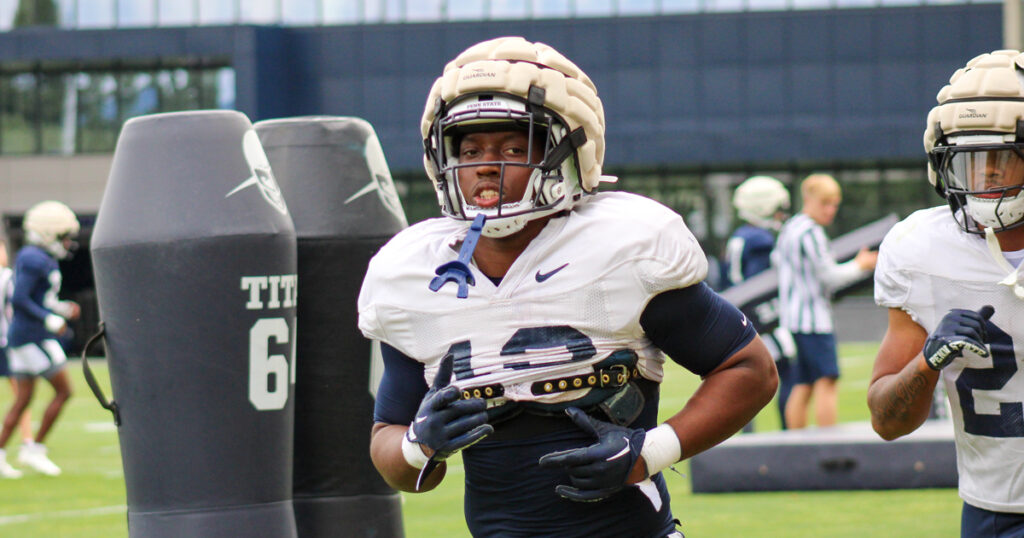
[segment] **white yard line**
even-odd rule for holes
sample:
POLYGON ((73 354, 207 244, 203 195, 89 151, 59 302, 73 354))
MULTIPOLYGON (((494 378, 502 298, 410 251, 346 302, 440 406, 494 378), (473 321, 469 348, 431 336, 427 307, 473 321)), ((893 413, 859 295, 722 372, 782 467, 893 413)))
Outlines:
POLYGON ((4 516, 0 516, 0 526, 16 524, 46 519, 63 518, 75 518, 124 513, 127 509, 126 504, 85 509, 27 514, 20 514, 4 516))

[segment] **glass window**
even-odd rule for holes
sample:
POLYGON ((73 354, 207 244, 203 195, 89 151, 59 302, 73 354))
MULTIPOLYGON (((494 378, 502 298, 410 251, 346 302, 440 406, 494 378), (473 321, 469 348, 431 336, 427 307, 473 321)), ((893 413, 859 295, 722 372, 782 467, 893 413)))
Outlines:
POLYGON ((745 10, 761 10, 765 11, 774 10, 783 10, 790 7, 791 0, 745 0, 745 10))
POLYGON ((157 86, 159 91, 160 105, 160 110, 164 112, 200 109, 200 103, 198 83, 186 69, 161 70, 157 75, 157 86))
POLYGON ((193 11, 196 3, 189 1, 159 1, 158 24, 161 26, 187 26, 194 25, 196 21, 196 13, 193 11))
POLYGON ((199 101, 198 107, 201 109, 214 109, 218 108, 218 100, 219 80, 217 71, 210 69, 196 71, 192 73, 193 77, 198 79, 199 89, 198 97, 199 101))
POLYGON ((112 28, 115 24, 115 4, 114 0, 91 0, 87 2, 79 1, 77 11, 77 22, 76 27, 81 28, 112 28))
POLYGON ((323 0, 323 24, 352 24, 358 22, 361 14, 360 5, 350 0, 323 0))
POLYGON ((703 0, 662 0, 662 13, 690 13, 699 12, 703 3, 703 0))
POLYGON ((5 154, 23 154, 36 152, 38 147, 37 140, 36 120, 37 100, 37 80, 35 75, 30 73, 21 73, 16 75, 0 77, 0 105, 2 109, 0 113, 0 151, 5 154))
POLYGON ((405 11, 407 20, 411 22, 424 22, 441 20, 443 0, 415 0, 411 1, 406 1, 405 11))
POLYGON ((58 22, 61 27, 70 28, 75 26, 77 19, 77 10, 78 0, 58 0, 58 22))
POLYGON ((834 7, 845 8, 868 7, 874 7, 879 4, 880 0, 833 0, 834 7))
POLYGON ((707 12, 736 12, 744 10, 749 1, 746 0, 703 0, 703 10, 707 12))
POLYGON ((798 9, 820 9, 833 7, 836 0, 789 0, 793 8, 798 9))
POLYGON ((68 154, 73 153, 74 147, 76 96, 73 75, 57 73, 41 74, 39 78, 40 119, 39 123, 41 145, 40 152, 54 154, 68 154))
POLYGON ((491 0, 489 17, 493 19, 509 19, 524 18, 527 16, 529 5, 527 0, 491 0))
MULTIPOLYGON (((448 4, 447 9, 447 18, 450 20, 481 20, 486 18, 485 6, 483 0, 447 0, 448 4)), ((493 10, 497 8, 497 4, 502 3, 496 0, 492 6, 492 18, 494 14, 493 10)))
POLYGON ((198 20, 200 25, 225 25, 230 24, 235 21, 236 15, 236 9, 240 0, 225 0, 227 1, 205 2, 199 3, 199 7, 198 20))
POLYGON ((360 18, 361 22, 381 22, 384 17, 384 2, 381 0, 361 0, 362 11, 360 13, 360 18))
POLYGON ((282 23, 288 25, 302 26, 315 25, 318 21, 318 8, 319 0, 281 0, 282 18, 282 23))
POLYGON ((618 0, 619 6, 619 13, 627 15, 637 15, 652 14, 656 12, 655 0, 618 0))
POLYGON ((148 72, 128 72, 120 75, 120 100, 123 110, 123 116, 125 120, 133 117, 160 112, 160 100, 159 91, 153 74, 148 72))
POLYGON ((584 16, 611 16, 614 12, 614 0, 576 0, 575 5, 576 14, 584 16))
POLYGON ((280 0, 240 0, 240 6, 241 22, 245 23, 262 24, 272 24, 281 21, 281 7, 280 0))
POLYGON ((118 0, 117 9, 117 25, 121 27, 147 27, 156 25, 156 7, 153 0, 118 0))
POLYGON ((532 15, 535 17, 566 17, 571 14, 569 0, 532 0, 532 15))
POLYGON ((216 108, 227 109, 234 109, 236 97, 235 94, 235 73, 233 68, 226 67, 216 70, 216 108))
POLYGON ((384 20, 388 22, 400 22, 404 21, 406 0, 379 0, 386 5, 384 5, 384 20))
POLYGON ((84 152, 110 151, 114 149, 121 122, 116 79, 113 75, 101 73, 80 73, 77 78, 78 127, 77 131, 79 151, 84 152))
POLYGON ((5 31, 11 29, 13 26, 14 16, 17 8, 18 0, 0 0, 0 31, 5 31))

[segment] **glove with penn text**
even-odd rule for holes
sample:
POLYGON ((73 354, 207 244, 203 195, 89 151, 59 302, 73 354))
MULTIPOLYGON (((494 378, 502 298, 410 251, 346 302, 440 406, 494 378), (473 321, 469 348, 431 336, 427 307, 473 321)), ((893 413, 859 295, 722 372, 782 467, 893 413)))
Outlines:
POLYGON ((940 370, 962 355, 965 349, 985 358, 989 353, 985 345, 987 340, 986 327, 987 320, 994 314, 993 306, 986 305, 977 311, 962 309, 952 309, 943 317, 938 326, 925 341, 923 352, 927 365, 934 370, 940 370))
POLYGON ((457 452, 481 440, 494 431, 493 425, 487 424, 486 401, 480 398, 462 400, 460 390, 450 384, 453 367, 453 358, 449 354, 442 361, 432 386, 424 396, 415 417, 406 434, 408 440, 429 447, 433 453, 421 471, 415 487, 419 490, 423 480, 438 464, 457 452))
POLYGON ((607 498, 624 487, 631 471, 641 454, 646 434, 645 429, 631 429, 593 418, 577 408, 571 407, 565 410, 576 425, 595 437, 597 441, 589 446, 550 453, 540 457, 539 464, 543 467, 565 469, 569 474, 571 485, 558 485, 555 492, 567 499, 580 502, 594 502, 607 498))

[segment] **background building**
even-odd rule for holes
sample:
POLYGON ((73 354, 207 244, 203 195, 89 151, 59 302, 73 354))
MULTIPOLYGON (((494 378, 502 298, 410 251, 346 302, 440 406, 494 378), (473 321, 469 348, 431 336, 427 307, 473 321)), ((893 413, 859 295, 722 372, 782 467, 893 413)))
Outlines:
MULTIPOLYGON (((846 200, 833 234, 845 232, 892 211, 904 216, 914 209, 942 202, 927 185, 921 138, 926 114, 952 71, 977 54, 1002 47, 1004 6, 1000 2, 941 0, 355 0, 0 0, 0 211, 15 245, 22 212, 41 199, 60 198, 82 215, 87 243, 90 221, 98 209, 120 126, 134 115, 202 108, 234 108, 254 120, 303 115, 359 116, 376 128, 411 223, 438 214, 434 194, 422 171, 419 120, 430 85, 448 59, 478 40, 514 34, 553 45, 581 66, 596 83, 605 106, 608 125, 606 171, 620 177, 619 187, 652 196, 681 212, 710 255, 716 255, 733 226, 730 190, 750 174, 771 174, 792 185, 812 170, 832 172, 844 186, 846 200)), ((92 283, 87 250, 66 266, 66 293, 88 304, 92 283)))

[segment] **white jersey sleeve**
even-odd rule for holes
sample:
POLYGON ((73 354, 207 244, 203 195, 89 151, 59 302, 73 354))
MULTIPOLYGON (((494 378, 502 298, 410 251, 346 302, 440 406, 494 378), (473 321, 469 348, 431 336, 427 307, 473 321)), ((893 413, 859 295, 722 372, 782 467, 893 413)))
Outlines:
POLYGON ((963 232, 953 219, 948 206, 917 211, 891 229, 883 241, 875 274, 875 300, 880 306, 904 309, 926 332, 931 333, 949 310, 956 308, 977 310, 984 305, 992 305, 996 311, 987 325, 989 356, 982 357, 967 351, 941 371, 941 378, 950 403, 956 441, 960 497, 974 506, 998 512, 1024 513, 1024 481, 1007 478, 1024 475, 1024 367, 1024 309, 1024 301, 1016 297, 1011 288, 998 283, 1006 276, 1003 266, 990 257, 983 236, 963 232))
POLYGON ((588 389, 538 396, 529 389, 534 381, 593 372, 593 366, 620 350, 635 352, 641 375, 660 382, 664 358, 645 336, 638 320, 649 299, 663 291, 699 283, 707 274, 707 261, 697 242, 678 214, 652 200, 625 193, 604 193, 593 196, 565 216, 553 218, 514 263, 497 287, 474 265, 470 266, 475 282, 466 298, 456 298, 457 285, 448 282, 436 292, 427 288, 438 266, 457 258, 457 245, 466 234, 467 225, 448 219, 430 219, 403 230, 371 260, 359 298, 359 327, 366 337, 383 341, 426 366, 426 382, 432 381, 438 362, 447 354, 455 355, 455 384, 461 388, 501 384, 507 398, 517 400, 568 401, 580 397, 588 389))

